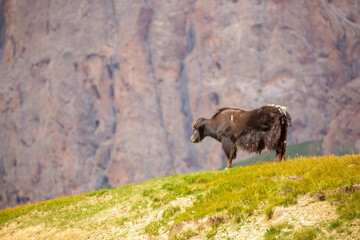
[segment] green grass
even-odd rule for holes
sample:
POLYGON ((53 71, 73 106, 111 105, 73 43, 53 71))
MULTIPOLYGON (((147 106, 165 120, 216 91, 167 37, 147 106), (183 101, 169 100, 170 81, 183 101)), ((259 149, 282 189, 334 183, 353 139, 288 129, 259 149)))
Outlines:
POLYGON ((159 235, 159 230, 161 227, 161 223, 158 221, 154 221, 156 222, 152 222, 145 227, 145 232, 150 235, 159 235))
POLYGON ((171 235, 169 239, 172 240, 185 240, 190 239, 190 238, 198 235, 198 232, 193 230, 186 230, 188 231, 184 231, 176 234, 171 235))
POLYGON ((48 226, 53 226, 59 228, 66 228, 70 225, 75 225, 80 222, 90 218, 100 212, 128 199, 130 192, 134 192, 137 186, 132 184, 125 187, 116 189, 104 189, 75 196, 71 196, 27 205, 6 209, 0 211, 0 226, 11 220, 15 220, 21 216, 26 215, 32 220, 28 222, 22 222, 20 226, 25 227, 31 225, 35 226, 36 225, 44 224, 48 226), (111 194, 111 198, 108 202, 101 199, 111 194), (88 201, 94 198, 94 202, 88 201))
POLYGON ((319 231, 317 228, 311 227, 304 227, 292 233, 292 239, 297 240, 311 240, 315 239, 319 231))
MULTIPOLYGON (((360 218, 360 191, 346 192, 337 190, 345 186, 350 186, 360 183, 360 155, 348 155, 341 157, 333 156, 311 157, 300 157, 277 163, 264 163, 243 167, 237 167, 224 171, 199 172, 163 178, 154 179, 141 184, 133 184, 119 188, 103 189, 85 194, 26 205, 0 211, 0 227, 10 222, 16 222, 20 227, 44 225, 51 228, 66 229, 78 226, 87 231, 93 231, 110 229, 116 226, 123 226, 129 223, 136 223, 139 219, 161 209, 156 219, 144 226, 143 233, 150 235, 158 235, 170 230, 175 224, 193 221, 206 217, 212 221, 211 229, 207 229, 205 236, 210 239, 218 233, 219 227, 226 222, 231 222, 235 224, 243 224, 251 215, 261 214, 270 218, 276 206, 285 206, 296 204, 298 195, 311 194, 315 196, 319 191, 327 194, 325 200, 335 204, 340 220, 329 223, 328 228, 339 229, 341 224, 360 218), (192 196, 194 200, 192 205, 187 206, 170 204, 170 202, 192 196), (105 221, 96 221, 92 220, 97 216, 108 212, 114 211, 114 215, 105 221)), ((288 231, 283 231, 284 226, 272 226, 266 233, 265 239, 286 239, 288 231)), ((291 233, 294 239, 312 239, 317 236, 318 232, 315 228, 305 228, 291 233)), ((172 239, 184 239, 188 237, 198 235, 199 231, 188 230, 172 234, 172 239)))
POLYGON ((167 219, 172 217, 176 212, 180 211, 180 207, 178 206, 174 207, 170 207, 165 210, 162 215, 163 218, 167 218, 167 219))
POLYGON ((84 199, 85 195, 80 195, 76 196, 65 197, 58 199, 50 200, 43 202, 33 204, 29 204, 22 206, 14 208, 5 209, 0 211, 0 226, 7 222, 8 221, 16 218, 23 215, 28 214, 31 212, 38 211, 46 211, 58 209, 69 205, 79 201, 79 200, 84 199))
MULTIPOLYGON (((279 163, 269 163, 257 164, 245 167, 239 167, 224 171, 190 174, 184 176, 183 178, 193 178, 193 184, 189 184, 195 188, 207 190, 202 197, 196 200, 193 207, 178 217, 178 221, 200 218, 210 214, 222 211, 226 211, 231 215, 237 208, 237 214, 245 213, 250 216, 261 204, 266 210, 266 214, 270 213, 272 208, 276 206, 293 204, 296 203, 298 195, 310 192, 329 191, 338 187, 351 184, 354 181, 360 181, 360 171, 358 163, 354 168, 347 168, 351 163, 359 161, 359 156, 349 156, 340 158, 333 156, 328 156, 313 158, 298 158, 279 163), (198 184, 196 179, 206 179, 205 183, 198 184), (292 180, 291 176, 297 176, 296 180, 292 180)), ((341 205, 340 209, 344 211, 350 206, 341 205)), ((352 197, 355 201, 358 197, 352 197)))
POLYGON ((342 192, 331 194, 328 197, 329 201, 330 199, 337 207, 337 209, 340 215, 340 219, 348 220, 359 219, 360 217, 360 191, 355 191, 357 192, 343 193, 342 192))
POLYGON ((335 220, 331 222, 329 226, 329 229, 330 231, 336 228, 339 228, 342 224, 342 222, 338 220, 335 220))
MULTIPOLYGON (((322 146, 323 140, 317 140, 313 141, 309 141, 295 144, 288 145, 286 157, 288 158, 307 157, 315 156, 319 156, 323 155, 322 146)), ((263 151, 262 153, 251 157, 243 161, 238 162, 233 164, 235 166, 245 166, 263 162, 273 161, 275 157, 275 152, 271 152, 263 151)), ((342 156, 352 154, 359 154, 359 150, 355 149, 355 141, 351 141, 344 144, 339 145, 335 150, 334 155, 338 156, 342 156)), ((225 165, 222 167, 225 168, 225 165)))
MULTIPOLYGON (((293 144, 289 145, 288 144, 286 157, 289 158, 293 158, 303 156, 309 157, 312 156, 319 156, 323 155, 322 148, 322 140, 317 140, 319 141, 310 141, 297 144, 293 144)), ((273 161, 275 157, 275 152, 271 152, 263 151, 262 153, 249 158, 243 161, 233 164, 236 166, 245 166, 250 165, 256 163, 271 161, 273 161)))
POLYGON ((288 223, 279 223, 281 224, 274 225, 267 229, 265 234, 264 237, 265 240, 286 239, 287 237, 291 232, 289 231, 283 231, 288 225, 288 223))

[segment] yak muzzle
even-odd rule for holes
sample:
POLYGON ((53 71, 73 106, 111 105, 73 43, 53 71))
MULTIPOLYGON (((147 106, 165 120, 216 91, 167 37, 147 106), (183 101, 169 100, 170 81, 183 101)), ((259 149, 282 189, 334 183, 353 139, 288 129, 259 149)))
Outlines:
POLYGON ((201 141, 201 137, 199 131, 197 129, 193 129, 193 132, 191 137, 190 140, 192 143, 197 143, 201 141))
POLYGON ((191 142, 194 143, 198 143, 199 141, 199 139, 193 135, 192 136, 190 139, 191 142))

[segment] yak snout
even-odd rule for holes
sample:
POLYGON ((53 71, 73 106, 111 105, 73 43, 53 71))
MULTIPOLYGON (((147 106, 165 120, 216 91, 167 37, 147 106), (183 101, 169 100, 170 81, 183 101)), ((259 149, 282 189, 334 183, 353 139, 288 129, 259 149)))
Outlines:
POLYGON ((204 118, 198 118, 193 125, 192 134, 190 141, 193 143, 197 143, 201 142, 204 137, 204 129, 205 127, 204 122, 207 120, 204 118))
POLYGON ((190 139, 190 140, 192 143, 196 143, 200 142, 200 133, 196 130, 194 130, 192 135, 190 139))

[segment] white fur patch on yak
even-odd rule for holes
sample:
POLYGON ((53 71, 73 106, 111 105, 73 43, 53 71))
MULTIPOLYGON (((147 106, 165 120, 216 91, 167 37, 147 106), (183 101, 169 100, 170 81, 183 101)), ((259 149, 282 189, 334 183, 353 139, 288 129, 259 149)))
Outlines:
POLYGON ((283 106, 274 104, 268 104, 268 106, 272 106, 278 108, 279 110, 282 114, 286 115, 286 112, 287 108, 283 106))

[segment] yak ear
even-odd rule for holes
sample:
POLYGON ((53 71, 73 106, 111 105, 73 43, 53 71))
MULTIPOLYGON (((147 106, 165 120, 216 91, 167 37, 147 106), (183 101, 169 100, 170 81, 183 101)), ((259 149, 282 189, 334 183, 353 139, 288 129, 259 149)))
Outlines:
POLYGON ((200 118, 197 120, 196 127, 200 132, 203 132, 205 127, 205 120, 207 119, 203 118, 200 118))
POLYGON ((199 119, 197 119, 192 126, 193 129, 196 125, 199 119))
POLYGON ((204 124, 205 118, 201 118, 203 117, 199 118, 198 118, 193 125, 192 128, 196 128, 194 127, 199 128, 204 126, 204 124))
POLYGON ((193 128, 198 127, 199 123, 201 120, 201 118, 198 118, 194 123, 192 127, 193 128))

